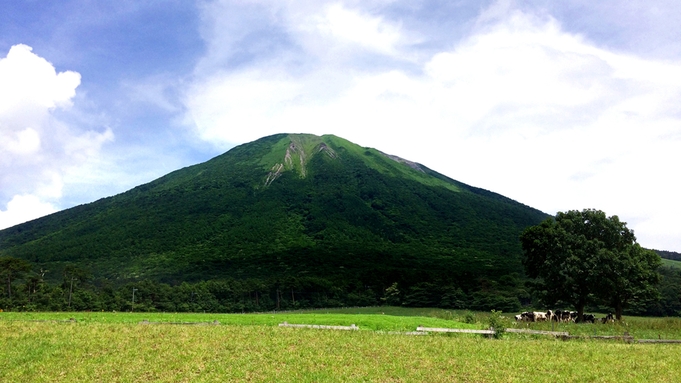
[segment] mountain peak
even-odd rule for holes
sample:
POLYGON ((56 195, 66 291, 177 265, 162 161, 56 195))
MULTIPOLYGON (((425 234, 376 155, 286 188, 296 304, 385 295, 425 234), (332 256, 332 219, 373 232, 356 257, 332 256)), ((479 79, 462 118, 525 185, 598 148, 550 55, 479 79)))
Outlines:
MULTIPOLYGON (((321 154, 326 154, 329 158, 333 159, 337 158, 337 153, 324 142, 324 137, 330 136, 318 136, 310 134, 288 134, 279 142, 287 145, 283 157, 272 165, 263 185, 268 186, 282 175, 283 171, 294 171, 298 174, 300 178, 305 178, 308 172, 307 165, 310 159, 316 155, 321 154)), ((281 144, 273 145, 272 151, 278 154, 281 144)))
POLYGON ((460 184, 427 168, 420 164, 395 155, 388 154, 373 148, 362 147, 349 141, 334 135, 292 134, 285 133, 266 137, 260 140, 273 139, 278 140, 271 145, 268 153, 263 156, 262 161, 267 173, 262 182, 266 188, 281 177, 284 172, 290 171, 294 172, 301 178, 306 178, 309 172, 308 165, 313 158, 320 154, 324 154, 328 159, 335 160, 342 156, 354 158, 361 161, 367 166, 385 175, 410 178, 425 185, 444 187, 453 191, 460 191, 460 184))

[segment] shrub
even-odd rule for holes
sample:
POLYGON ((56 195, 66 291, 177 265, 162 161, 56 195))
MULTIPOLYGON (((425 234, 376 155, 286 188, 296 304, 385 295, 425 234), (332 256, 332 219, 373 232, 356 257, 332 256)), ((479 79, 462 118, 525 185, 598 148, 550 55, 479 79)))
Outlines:
POLYGON ((490 328, 495 331, 494 337, 498 339, 502 337, 505 330, 505 320, 501 315, 502 311, 491 310, 490 317, 489 315, 488 321, 490 328))

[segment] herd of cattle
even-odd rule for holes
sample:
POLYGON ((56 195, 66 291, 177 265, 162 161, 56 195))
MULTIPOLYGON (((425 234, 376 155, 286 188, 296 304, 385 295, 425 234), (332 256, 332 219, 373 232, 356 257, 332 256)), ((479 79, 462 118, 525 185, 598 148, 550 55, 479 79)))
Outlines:
MULTIPOLYGON (((547 321, 566 322, 576 322, 578 318, 578 313, 575 311, 549 310, 546 312, 524 312, 515 316, 516 321, 537 322, 547 321)), ((610 312, 608 315, 602 318, 597 318, 592 314, 583 314, 583 323, 594 323, 598 320, 602 323, 610 323, 614 322, 614 316, 610 312)))

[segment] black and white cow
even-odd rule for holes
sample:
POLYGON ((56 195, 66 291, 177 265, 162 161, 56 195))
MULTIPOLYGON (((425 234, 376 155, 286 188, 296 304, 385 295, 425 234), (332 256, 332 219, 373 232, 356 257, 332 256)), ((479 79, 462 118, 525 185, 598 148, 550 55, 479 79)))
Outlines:
POLYGON ((555 321, 556 319, 556 315, 554 311, 550 310, 549 309, 546 313, 547 320, 550 321, 555 321))
POLYGON ((538 312, 534 311, 536 312, 524 312, 519 315, 515 316, 516 321, 538 322, 547 320, 547 313, 542 312, 538 312))
POLYGON ((568 316, 568 320, 572 322, 576 322, 576 321, 578 317, 578 312, 574 311, 570 311, 568 316))
MULTIPOLYGON (((536 322, 550 321, 565 322, 576 322, 578 318, 578 314, 576 311, 558 310, 549 310, 546 312, 539 312, 535 311, 531 312, 524 312, 515 316, 515 321, 536 322)), ((583 314, 583 323, 595 323, 597 319, 594 314, 583 314)), ((613 322, 613 314, 609 314, 604 318, 600 319, 602 323, 613 322)))
POLYGON ((524 312, 519 315, 516 315, 515 317, 517 321, 535 322, 535 317, 533 312, 524 312))
MULTIPOLYGON (((558 309, 553 312, 553 321, 560 322, 565 322, 574 321, 574 317, 571 317, 571 313, 570 311, 562 310, 558 309)), ((575 314, 576 316, 576 311, 575 314)))

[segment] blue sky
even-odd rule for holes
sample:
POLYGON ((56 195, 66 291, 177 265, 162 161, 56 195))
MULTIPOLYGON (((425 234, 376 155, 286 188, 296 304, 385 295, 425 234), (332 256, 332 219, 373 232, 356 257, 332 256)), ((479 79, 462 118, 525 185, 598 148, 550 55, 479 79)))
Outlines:
POLYGON ((681 5, 676 1, 388 1, 163 1, 19 0, 0 4, 0 228, 127 190, 181 167, 205 161, 241 143, 279 132, 333 134, 425 165, 459 181, 499 193, 551 214, 572 209, 597 208, 626 221, 644 247, 681 251, 681 207, 676 169, 681 162, 681 5))

